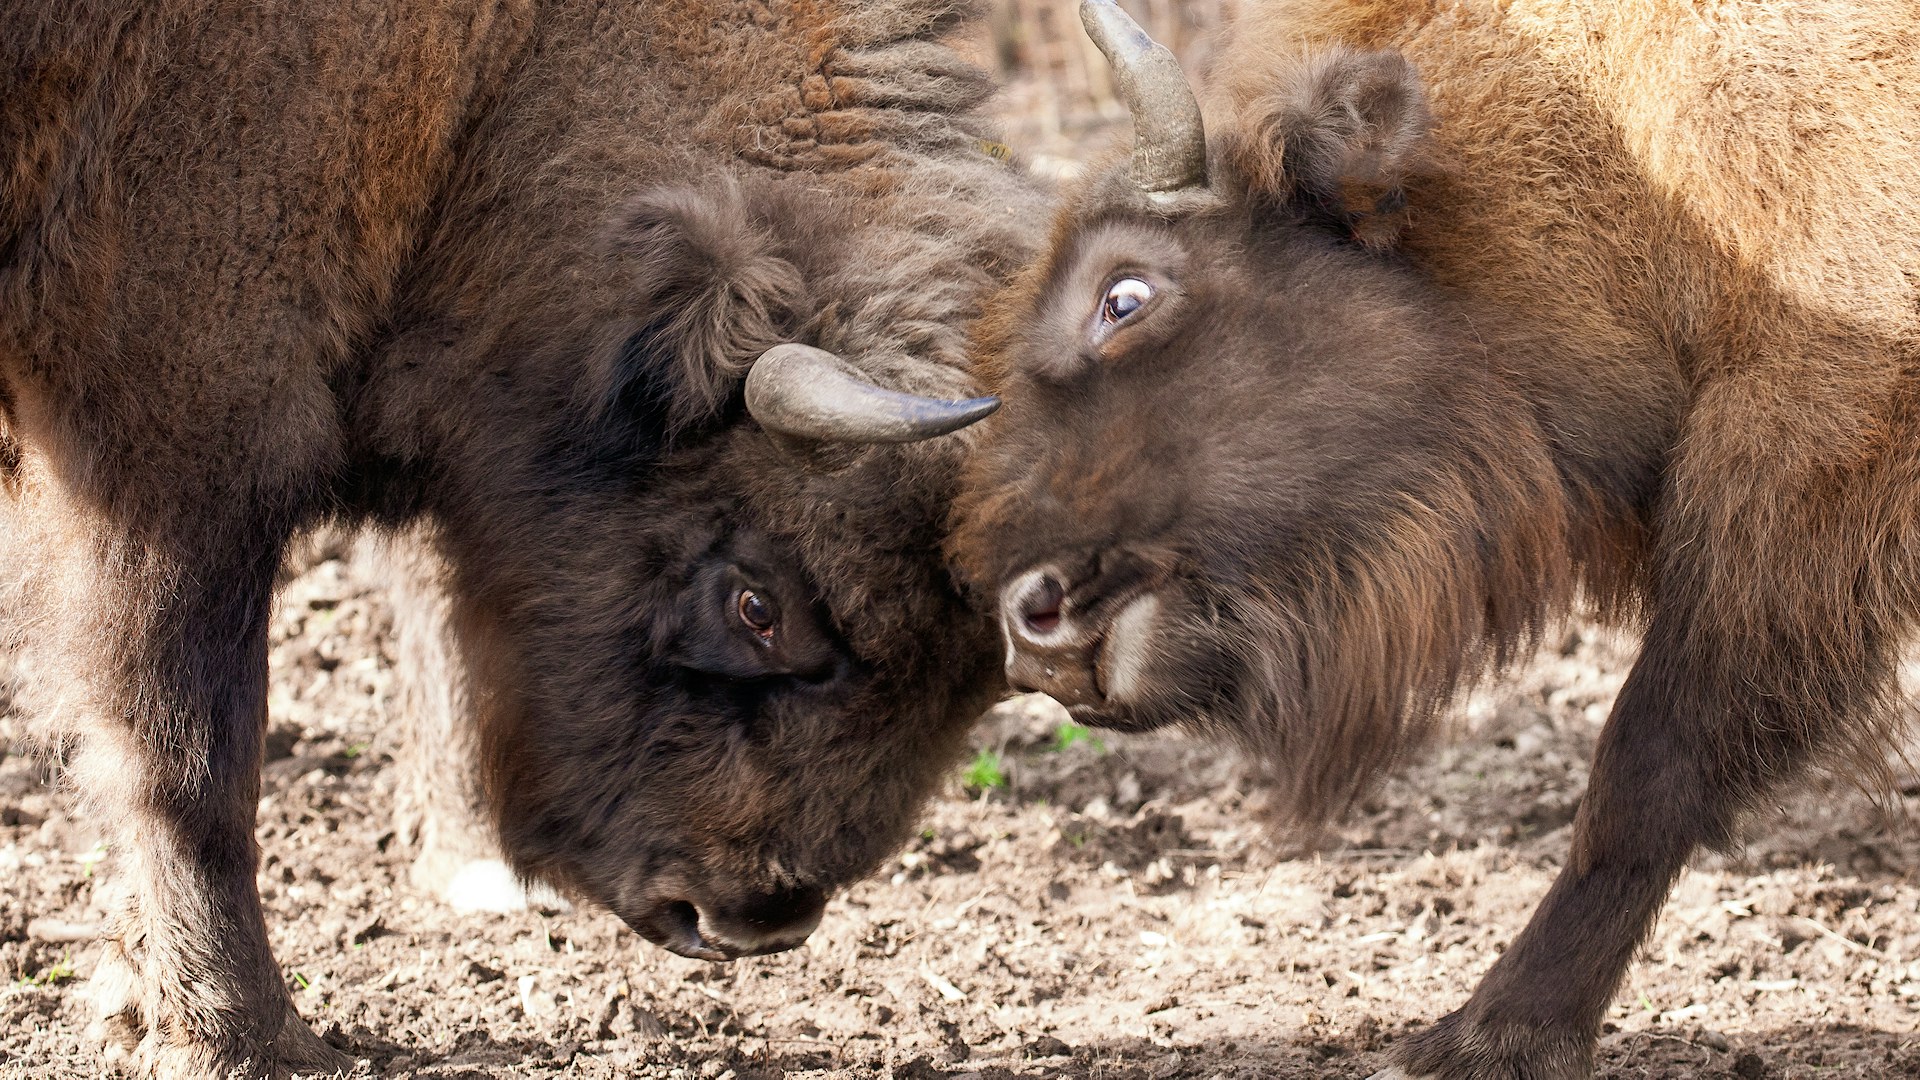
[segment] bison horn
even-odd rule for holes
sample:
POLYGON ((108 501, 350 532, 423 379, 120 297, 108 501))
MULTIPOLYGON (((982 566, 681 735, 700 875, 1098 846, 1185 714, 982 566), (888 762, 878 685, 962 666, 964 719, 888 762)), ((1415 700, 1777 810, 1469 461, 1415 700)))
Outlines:
POLYGON ((1081 0, 1080 17, 1086 32, 1113 68, 1117 89, 1132 115, 1136 140, 1131 161, 1131 178, 1150 198, 1165 202, 1188 190, 1206 188, 1206 145, 1200 107, 1172 51, 1150 38, 1115 0, 1081 0))
POLYGON ((903 393, 877 386, 859 375, 852 366, 831 352, 793 342, 767 349, 753 364, 746 379, 745 398, 748 411, 763 428, 780 436, 822 443, 899 443, 919 441, 950 433, 980 420, 999 407, 999 398, 983 397, 955 401, 903 393))

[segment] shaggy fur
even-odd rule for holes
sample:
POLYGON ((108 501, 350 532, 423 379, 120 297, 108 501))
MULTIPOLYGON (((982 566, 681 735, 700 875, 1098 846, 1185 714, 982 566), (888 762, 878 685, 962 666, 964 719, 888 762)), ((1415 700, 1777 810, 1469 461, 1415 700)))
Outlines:
POLYGON ((1862 1, 1676 8, 1616 3, 1269 2, 1249 7, 1218 62, 1209 107, 1216 206, 1169 216, 1146 207, 1114 172, 1092 182, 1060 220, 1050 253, 990 317, 981 348, 1009 402, 974 461, 954 546, 970 571, 991 587, 1040 562, 1099 566, 1083 583, 1097 605, 1106 565, 1151 548, 1169 568, 1150 694, 1117 717, 1134 725, 1184 719, 1226 731, 1266 753, 1300 817, 1337 810, 1467 678, 1513 651, 1581 594, 1644 634, 1644 649, 1602 738, 1567 869, 1465 1008, 1402 1045, 1407 1074, 1450 1080, 1584 1077, 1604 1010, 1675 875, 1697 848, 1730 842, 1743 812, 1812 766, 1831 765, 1878 785, 1897 728, 1894 655, 1913 630, 1920 471, 1914 369, 1920 358, 1920 194, 1906 165, 1920 154, 1912 7, 1862 1), (1096 356, 1050 329, 1063 318, 1082 334, 1111 270, 1160 273, 1181 302, 1149 312, 1129 343, 1096 356), (1123 260, 1102 264, 1089 245, 1111 233, 1158 237, 1123 260))
POLYGON ((1038 197, 977 145, 984 78, 940 44, 955 9, 929 0, 784 5, 693 0, 658 3, 164 3, 0 4, 0 387, 7 432, 6 554, 39 715, 77 743, 73 775, 114 829, 128 896, 115 934, 125 974, 107 1004, 135 1027, 144 1069, 166 1076, 261 1075, 338 1060, 292 1016, 255 893, 254 819, 265 707, 265 630, 275 571, 289 536, 321 520, 415 527, 432 538, 470 681, 490 801, 511 861, 638 919, 668 897, 723 908, 801 886, 828 890, 864 872, 898 841, 992 684, 989 628, 965 611, 939 556, 942 514, 965 440, 866 451, 830 474, 788 459, 743 415, 738 379, 757 348, 790 339, 837 351, 886 385, 949 396, 968 392, 960 327, 1024 250, 1038 197), (726 679, 689 667, 714 597, 692 585, 746 564, 833 661, 823 669, 726 679))

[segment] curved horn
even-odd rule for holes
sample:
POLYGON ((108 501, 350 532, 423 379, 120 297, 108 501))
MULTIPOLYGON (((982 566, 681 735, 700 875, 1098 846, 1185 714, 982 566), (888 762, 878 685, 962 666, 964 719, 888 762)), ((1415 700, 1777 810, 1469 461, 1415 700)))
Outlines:
POLYGON ((1149 37, 1115 0, 1081 0, 1080 15, 1085 31, 1113 68, 1117 88, 1132 116, 1136 136, 1130 171, 1132 180, 1151 197, 1163 199, 1189 189, 1206 188, 1206 147, 1201 111, 1193 92, 1172 52, 1149 37))
POLYGON ((908 394, 879 387, 861 377, 848 363, 829 351, 788 342, 767 350, 751 366, 744 386, 747 410, 762 427, 776 434, 819 442, 872 443, 902 443, 924 440, 955 431, 984 418, 1000 406, 999 398, 985 397, 954 401, 908 394))

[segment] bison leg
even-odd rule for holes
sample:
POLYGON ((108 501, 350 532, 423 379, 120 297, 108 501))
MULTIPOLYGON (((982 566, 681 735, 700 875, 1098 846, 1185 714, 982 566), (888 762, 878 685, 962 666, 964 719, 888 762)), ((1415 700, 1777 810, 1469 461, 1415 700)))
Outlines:
POLYGON ((74 770, 84 794, 111 824, 123 896, 96 996, 122 1027, 138 1035, 140 1069, 162 1077, 280 1076, 294 1068, 333 1071, 350 1064, 300 1025, 269 944, 256 884, 258 858, 255 837, 267 683, 267 619, 281 544, 277 537, 230 529, 217 547, 172 536, 108 534, 102 529, 64 554, 81 564, 55 576, 69 623, 51 658, 65 664, 63 706, 85 706, 94 718, 84 732, 74 770))
MULTIPOLYGON (((1597 748, 1590 785, 1576 821, 1570 858, 1523 932, 1482 980, 1466 1006, 1409 1040, 1397 1054, 1405 1074, 1439 1080, 1571 1080, 1588 1075, 1597 1030, 1634 953, 1649 932, 1673 881, 1697 847, 1727 843, 1739 812, 1760 792, 1794 771, 1807 758, 1806 728, 1782 713, 1784 701, 1754 701, 1751 687, 1737 686, 1748 664, 1809 672, 1792 657, 1753 658, 1735 663, 1707 654, 1679 618, 1657 617, 1641 659, 1629 677, 1597 748)), ((1829 679, 1824 690, 1857 698, 1878 693, 1879 678, 1829 679)), ((1868 701, 1831 698, 1819 707, 1871 707, 1868 701)))
POLYGON ((402 770, 400 832, 414 836, 421 848, 409 874, 413 884, 461 911, 512 911, 525 909, 532 898, 559 904, 549 893, 533 898, 504 861, 488 811, 479 771, 479 721, 472 680, 444 584, 446 569, 424 529, 401 534, 366 534, 356 547, 356 561, 385 588, 393 610, 402 733, 398 753, 402 770))
POLYGON ((1407 1075, 1447 1080, 1572 1080, 1589 1074, 1591 1049, 1604 1014, 1634 952, 1649 930, 1675 877, 1698 845, 1717 838, 1731 805, 1710 776, 1713 749, 1675 691, 1686 683, 1667 654, 1672 644, 1653 641, 1629 678, 1598 746, 1590 784, 1576 821, 1571 857, 1523 932, 1483 979, 1466 1005, 1404 1044, 1397 1056, 1407 1075))
POLYGON ((1668 520, 1654 614, 1639 660, 1625 684, 1600 740, 1566 865, 1518 939, 1491 969, 1464 1007, 1402 1045, 1399 1074, 1449 1080, 1567 1080, 1588 1075, 1599 1026, 1634 953, 1649 933, 1673 881, 1696 849, 1732 843, 1741 814, 1816 761, 1838 762, 1860 775, 1886 779, 1884 752, 1897 721, 1894 649, 1903 609, 1901 527, 1875 524, 1876 495, 1889 477, 1870 461, 1851 477, 1832 469, 1797 490, 1755 484, 1738 504, 1725 498, 1758 471, 1721 468, 1717 490, 1681 491, 1668 520))

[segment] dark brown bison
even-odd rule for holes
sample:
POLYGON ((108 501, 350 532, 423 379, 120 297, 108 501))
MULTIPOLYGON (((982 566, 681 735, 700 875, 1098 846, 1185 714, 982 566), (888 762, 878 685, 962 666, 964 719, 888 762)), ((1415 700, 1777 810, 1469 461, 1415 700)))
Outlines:
POLYGON ((1603 734, 1565 868, 1526 929, 1463 1008, 1401 1045, 1392 1075, 1460 1079, 1583 1077, 1606 1005, 1690 854, 1732 841, 1743 813, 1810 767, 1832 765, 1877 782, 1895 725, 1895 657, 1920 611, 1920 304, 1920 98, 1913 9, 1840 0, 1800 5, 1264 3, 1249 10, 1217 64, 1208 138, 1176 68, 1104 0, 1086 0, 1088 15, 1136 105, 1136 150, 1069 200, 1045 256, 984 321, 987 384, 1008 401, 971 458, 954 550, 999 606, 1013 682, 1055 693, 1084 721, 1140 729, 1181 722, 1245 743, 1283 776, 1282 800, 1300 819, 1335 814, 1471 680, 1515 655, 1581 598, 1640 630, 1645 647, 1603 734))
POLYGON ((862 874, 900 841, 996 679, 991 626, 962 604, 941 555, 942 523, 964 447, 952 438, 905 446, 975 420, 960 328, 1022 254, 1039 202, 1019 176, 982 151, 972 113, 988 84, 942 43, 956 9, 936 0, 737 5, 701 0, 627 5, 437 2, 397 5, 0 3, 0 404, 4 404, 5 555, 37 713, 73 746, 72 774, 113 830, 126 897, 113 935, 121 988, 107 1003, 138 1035, 141 1067, 166 1076, 260 1075, 339 1062, 294 1016, 254 889, 271 586, 289 536, 322 521, 412 529, 432 543, 472 691, 492 813, 514 868, 605 904, 655 943, 712 959, 790 947, 808 934, 829 890, 862 874))

